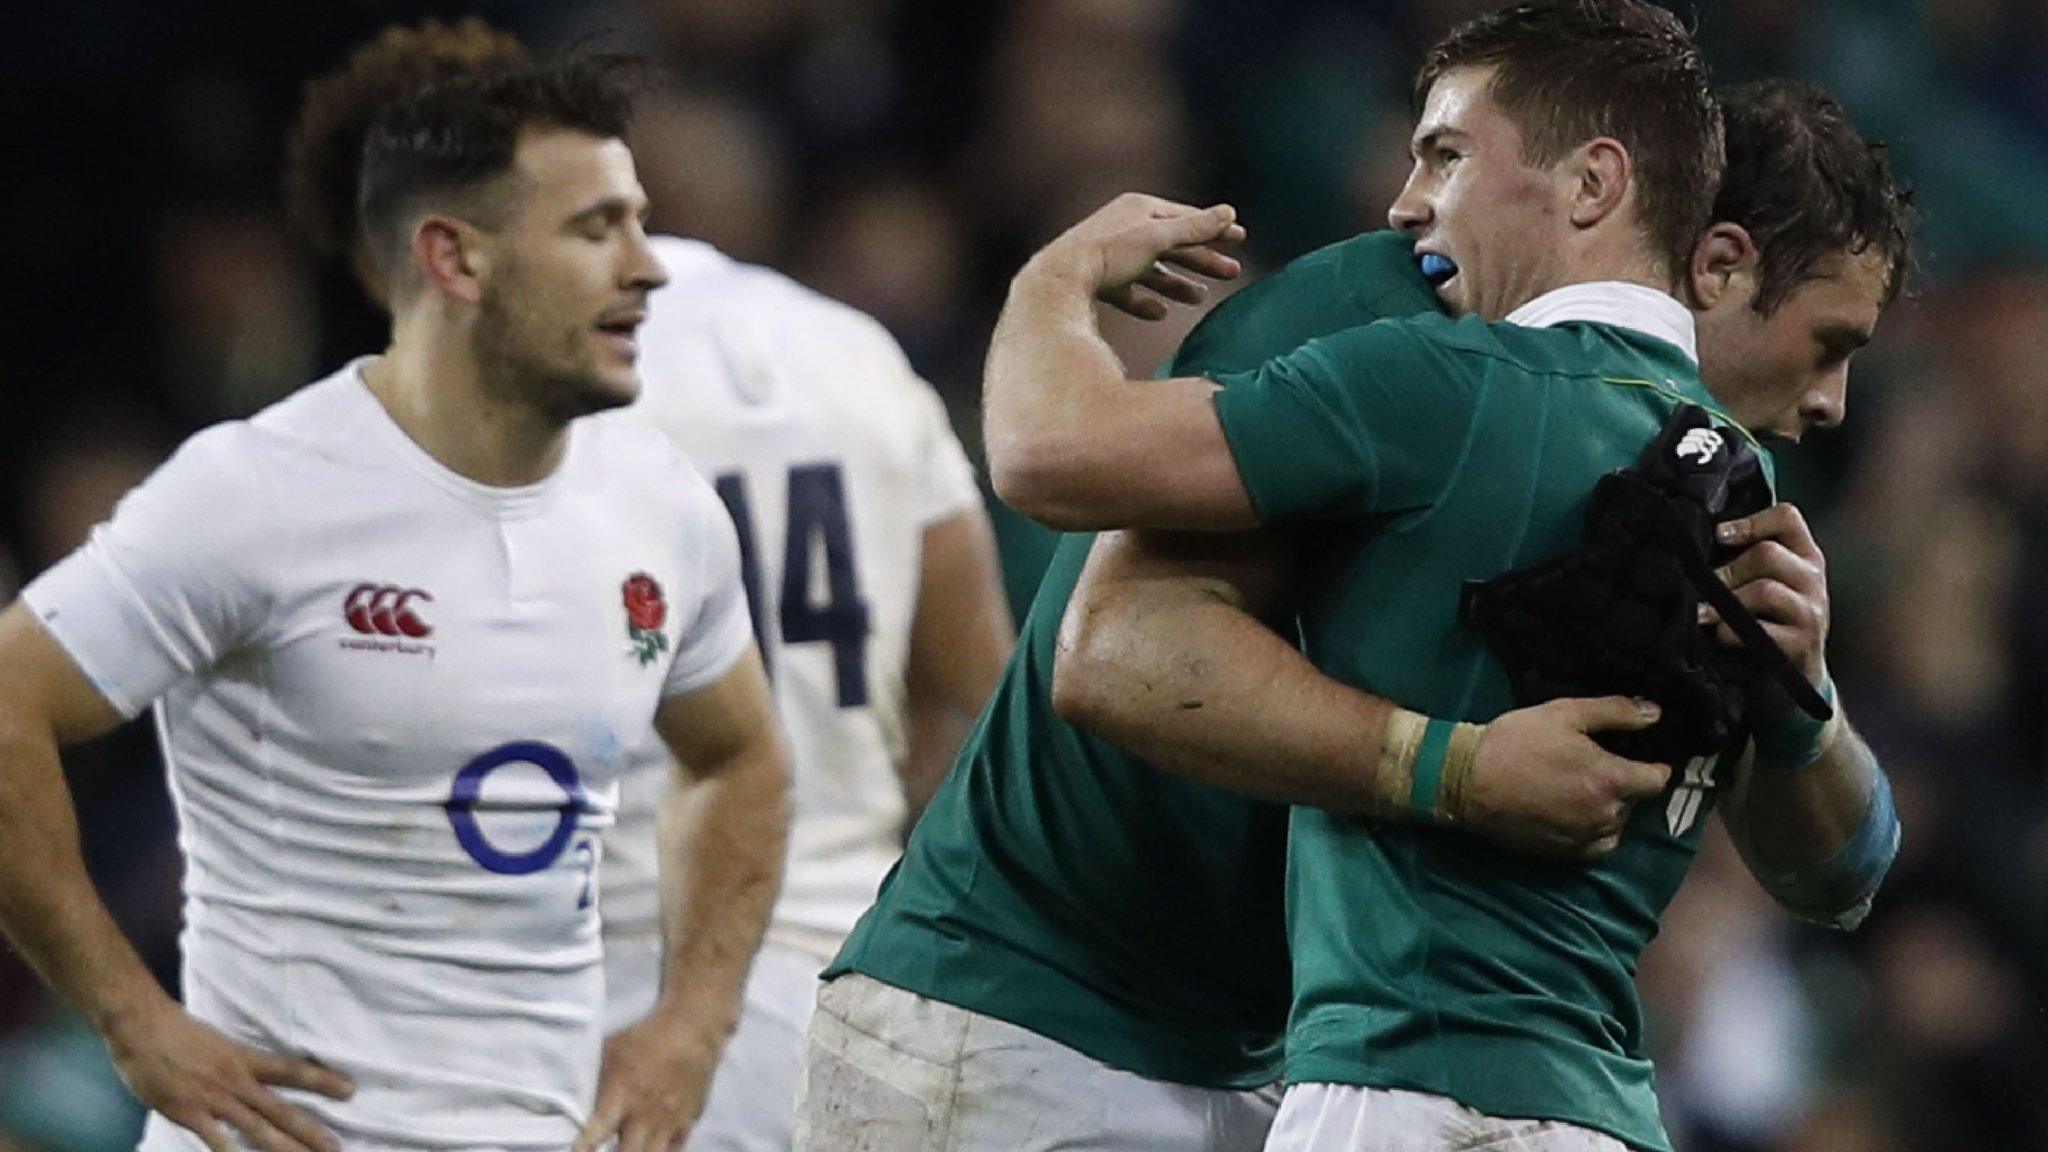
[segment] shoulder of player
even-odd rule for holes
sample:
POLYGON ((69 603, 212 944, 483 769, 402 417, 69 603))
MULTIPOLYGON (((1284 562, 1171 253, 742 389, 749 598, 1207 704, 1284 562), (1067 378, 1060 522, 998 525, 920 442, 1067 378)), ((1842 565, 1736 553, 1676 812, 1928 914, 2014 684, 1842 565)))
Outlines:
POLYGON ((344 372, 303 387, 246 418, 223 421, 191 435, 174 454, 170 462, 192 481, 246 486, 253 491, 269 491, 282 474, 333 456, 351 453, 363 414, 360 396, 350 394, 353 383, 344 372))
POLYGON ((1399 233, 1384 230, 1355 235, 1298 257, 1271 274, 1249 284, 1218 304, 1191 333, 1183 349, 1183 358, 1217 357, 1225 367, 1235 360, 1260 359, 1257 353, 1274 354, 1273 341, 1294 345, 1333 332, 1387 318, 1410 316, 1437 308, 1433 291, 1414 266, 1411 242, 1399 233))
POLYGON ((1504 365, 1527 375, 1602 380, 1613 377, 1616 364, 1631 357, 1619 356, 1606 333, 1598 326, 1580 325, 1534 327, 1504 322, 1487 322, 1475 316, 1454 317, 1434 313, 1379 321, 1360 329, 1360 345, 1380 348, 1403 347, 1417 354, 1431 354, 1450 364, 1459 364, 1478 370, 1489 364, 1504 365))
POLYGON ((708 481, 675 442, 658 428, 621 410, 584 418, 579 422, 577 456, 587 477, 636 497, 688 506, 703 498, 715 499, 708 481))

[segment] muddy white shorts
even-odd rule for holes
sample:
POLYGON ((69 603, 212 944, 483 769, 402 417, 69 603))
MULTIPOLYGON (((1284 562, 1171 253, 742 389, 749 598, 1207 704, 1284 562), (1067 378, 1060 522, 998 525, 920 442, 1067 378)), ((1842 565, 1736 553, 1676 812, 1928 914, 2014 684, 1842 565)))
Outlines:
POLYGON ((1241 1091, 1196 1088, 1153 1080, 1112 1068, 1024 1028, 887 985, 860 974, 847 974, 823 985, 811 1024, 796 1127, 797 1152, 1040 1152, 1083 1148, 1108 1152, 1251 1152, 1261 1147, 1278 1102, 1275 1090, 1241 1091))

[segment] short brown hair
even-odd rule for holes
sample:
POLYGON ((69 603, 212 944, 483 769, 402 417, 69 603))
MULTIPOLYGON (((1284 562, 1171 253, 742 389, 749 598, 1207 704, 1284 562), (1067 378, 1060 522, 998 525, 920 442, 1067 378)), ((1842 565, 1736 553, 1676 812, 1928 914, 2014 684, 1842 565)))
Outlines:
POLYGON ((1798 81, 1768 80, 1736 87, 1722 95, 1727 135, 1728 165, 1712 218, 1744 227, 1758 246, 1759 282, 1754 308, 1769 316, 1812 274, 1820 259, 1835 251, 1859 255, 1874 248, 1886 259, 1886 304, 1902 290, 1911 266, 1915 219, 1912 194, 1894 180, 1885 144, 1863 138, 1839 103, 1821 88, 1798 81))
POLYGON ((301 112, 287 142, 287 204, 292 225, 316 252, 329 259, 347 260, 366 291, 381 304, 388 304, 382 281, 363 241, 357 211, 365 140, 379 113, 395 99, 439 81, 487 70, 521 67, 530 61, 525 47, 514 37, 471 16, 454 25, 431 20, 416 26, 392 26, 353 53, 342 67, 307 84, 301 112))
POLYGON ((1449 71, 1469 67, 1494 67, 1491 96, 1523 133, 1526 162, 1550 165, 1589 140, 1609 136, 1624 145, 1634 163, 1643 228, 1674 271, 1684 265, 1707 222, 1725 163, 1722 121, 1705 63, 1686 28, 1672 13, 1640 0, 1528 0, 1473 19, 1453 29, 1430 50, 1416 76, 1413 94, 1418 113, 1433 85, 1449 71))
POLYGON ((484 70, 443 79, 397 97, 380 110, 366 133, 356 210, 363 241, 389 294, 395 295, 392 273, 404 265, 412 218, 430 201, 458 201, 462 210, 487 227, 502 208, 498 179, 513 171, 521 134, 532 127, 566 129, 608 139, 622 139, 630 126, 634 93, 641 76, 638 61, 622 56, 590 54, 553 63, 484 70))

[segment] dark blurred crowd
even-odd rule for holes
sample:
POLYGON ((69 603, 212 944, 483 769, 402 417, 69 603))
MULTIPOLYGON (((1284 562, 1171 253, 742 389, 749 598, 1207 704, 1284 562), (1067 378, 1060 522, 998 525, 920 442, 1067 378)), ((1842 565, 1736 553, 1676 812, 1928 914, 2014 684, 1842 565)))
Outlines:
MULTIPOLYGON (((1034 246, 1122 189, 1236 203, 1250 228, 1255 269, 1375 226, 1405 173, 1408 74, 1431 38, 1489 0, 649 0, 645 3, 291 4, 80 0, 9 14, 0 44, 0 219, 10 224, 0 397, 0 581, 7 589, 66 553, 185 433, 256 408, 381 343, 380 322, 338 270, 319 268, 285 230, 280 145, 303 83, 388 22, 476 12, 542 46, 584 45, 648 55, 665 80, 644 105, 635 146, 658 226, 776 267, 880 317, 945 395, 972 447, 980 359, 1009 274, 1034 246)), ((1682 1152, 1930 1152, 2048 1148, 2048 360, 2048 5, 2034 0, 1701 0, 1698 31, 1723 80, 1798 74, 1831 87, 1917 187, 1926 225, 1917 280, 1856 366, 1847 424, 1784 457, 1787 496, 1816 516, 1836 598, 1831 663, 1852 713, 1892 772, 1907 832, 1900 863, 1866 927, 1847 937, 1799 927, 1774 911, 1716 835, 1644 966, 1670 1120, 1682 1152)), ((50 1004, 21 963, 0 949, 0 1151, 130 1148, 138 1120, 88 1029, 50 1004)), ((134 725, 68 760, 89 855, 105 895, 166 982, 176 977, 178 854, 151 733, 134 725)), ((1021 611, 1048 536, 999 509, 1008 575, 1021 611)), ((1114 342, 1139 372, 1156 366, 1193 317, 1155 326, 1109 320, 1114 342)))

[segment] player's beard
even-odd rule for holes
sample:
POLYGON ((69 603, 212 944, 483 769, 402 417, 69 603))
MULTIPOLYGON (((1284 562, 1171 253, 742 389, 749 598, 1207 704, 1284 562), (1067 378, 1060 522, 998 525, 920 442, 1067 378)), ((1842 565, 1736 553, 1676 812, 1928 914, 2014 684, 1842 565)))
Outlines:
POLYGON ((575 419, 631 403, 634 398, 606 380, 590 360, 590 346, 583 329, 530 304, 539 294, 529 291, 509 269, 507 275, 484 287, 470 343, 482 386, 489 396, 534 409, 551 422, 565 425, 575 419))

